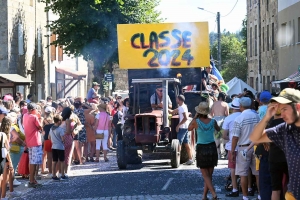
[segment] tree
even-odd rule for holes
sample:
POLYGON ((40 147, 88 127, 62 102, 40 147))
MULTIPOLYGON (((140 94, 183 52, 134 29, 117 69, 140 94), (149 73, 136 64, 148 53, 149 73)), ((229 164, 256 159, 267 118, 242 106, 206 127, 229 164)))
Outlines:
POLYGON ((58 35, 58 39, 50 45, 63 46, 64 52, 69 55, 82 56, 86 60, 90 60, 94 62, 94 74, 97 79, 96 81, 102 81, 97 77, 103 77, 104 73, 112 71, 112 63, 118 61, 117 27, 117 24, 142 23, 157 23, 161 21, 159 17, 160 13, 155 10, 160 0, 78 0, 41 0, 47 4, 46 11, 50 10, 55 14, 59 16, 59 19, 52 21, 49 26, 53 32, 53 33, 58 35))

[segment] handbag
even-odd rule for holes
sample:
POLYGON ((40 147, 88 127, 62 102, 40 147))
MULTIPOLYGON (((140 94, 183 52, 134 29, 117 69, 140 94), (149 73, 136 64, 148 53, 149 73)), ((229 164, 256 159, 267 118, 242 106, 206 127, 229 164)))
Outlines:
POLYGON ((28 151, 25 150, 21 156, 18 166, 18 173, 22 175, 28 175, 29 173, 29 155, 28 151))
MULTIPOLYGON (((96 132, 95 138, 98 139, 104 139, 104 135, 104 130, 102 130, 103 132, 99 133, 96 132)), ((105 123, 104 124, 104 128, 105 126, 107 121, 107 117, 106 115, 105 123)))
POLYGON ((1 144, 1 148, 2 158, 6 158, 7 156, 8 152, 4 144, 3 138, 3 134, 5 133, 1 132, 1 142, 2 140, 1 144))

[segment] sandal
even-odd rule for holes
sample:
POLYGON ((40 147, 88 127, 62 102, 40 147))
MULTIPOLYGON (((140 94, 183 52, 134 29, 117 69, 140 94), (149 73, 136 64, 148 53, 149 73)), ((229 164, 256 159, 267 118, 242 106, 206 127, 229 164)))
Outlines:
POLYGON ((220 199, 216 196, 211 199, 213 200, 218 200, 220 199))
POLYGON ((109 159, 107 158, 104 159, 105 162, 109 162, 109 159))

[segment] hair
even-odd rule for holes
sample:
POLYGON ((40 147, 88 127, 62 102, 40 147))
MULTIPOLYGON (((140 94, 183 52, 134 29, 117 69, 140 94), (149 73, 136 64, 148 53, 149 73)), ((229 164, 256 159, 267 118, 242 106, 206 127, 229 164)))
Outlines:
POLYGON ((6 115, 3 119, 0 127, 0 131, 5 133, 7 136, 10 132, 10 128, 11 130, 12 123, 11 119, 7 116, 6 115))
POLYGON ((77 110, 78 109, 82 106, 82 103, 78 101, 74 102, 74 106, 77 110))
POLYGON ((62 116, 57 114, 57 116, 56 114, 53 118, 55 124, 56 123, 63 121, 63 117, 62 116))
POLYGON ((22 98, 20 96, 16 96, 14 99, 15 102, 17 102, 22 98))
POLYGON ((183 102, 185 101, 185 97, 183 95, 179 95, 177 96, 178 100, 179 100, 183 102))
POLYGON ((124 106, 126 106, 126 103, 129 102, 129 98, 126 98, 126 100, 125 98, 123 102, 124 106))
POLYGON ((26 102, 27 101, 24 100, 20 101, 19 105, 21 106, 19 107, 24 106, 26 105, 26 102))
POLYGON ((116 102, 113 104, 118 106, 116 107, 117 109, 121 106, 119 102, 116 102))
POLYGON ((208 117, 208 115, 204 115, 204 114, 197 113, 197 117, 200 118, 202 118, 207 119, 208 117))
POLYGON ((56 109, 58 108, 58 104, 56 102, 52 101, 52 105, 51 106, 56 109))
POLYGON ((29 99, 33 97, 33 95, 32 94, 28 94, 27 97, 27 99, 29 99))
POLYGON ((49 96, 45 99, 48 101, 48 100, 52 100, 52 98, 53 97, 49 96))
MULTIPOLYGON (((53 112, 47 113, 48 112, 44 112, 44 119, 48 121, 53 121, 53 112)), ((45 106, 44 109, 45 111, 45 108, 48 106, 45 106)))
POLYGON ((17 93, 16 91, 16 96, 20 96, 19 97, 22 95, 20 91, 18 91, 17 93))
POLYGON ((222 99, 224 102, 226 98, 226 96, 222 91, 220 94, 219 92, 218 99, 218 100, 222 99))
POLYGON ((13 101, 11 100, 7 100, 9 101, 3 101, 3 103, 4 107, 8 110, 11 110, 13 105, 13 101))
POLYGON ((64 120, 69 119, 72 113, 72 112, 71 108, 67 107, 65 107, 62 112, 61 114, 62 118, 62 121, 66 121, 64 120))
POLYGON ((233 94, 232 96, 231 94, 231 99, 232 99, 238 96, 237 94, 233 94))

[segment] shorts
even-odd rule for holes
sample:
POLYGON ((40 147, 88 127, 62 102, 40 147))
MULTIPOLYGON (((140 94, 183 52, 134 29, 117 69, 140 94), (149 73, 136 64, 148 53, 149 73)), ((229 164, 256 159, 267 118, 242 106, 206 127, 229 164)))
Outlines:
POLYGON ((271 181, 272 191, 279 191, 283 189, 282 186, 284 173, 287 177, 288 180, 288 167, 286 162, 281 162, 277 163, 271 162, 269 164, 270 173, 271 177, 271 181))
POLYGON ((181 146, 184 142, 185 143, 189 144, 190 142, 189 134, 188 129, 180 128, 179 127, 179 132, 177 134, 177 138, 179 141, 179 142, 181 146))
POLYGON ((252 171, 252 174, 256 176, 259 175, 259 171, 256 170, 256 162, 254 154, 253 156, 254 149, 252 148, 247 152, 246 161, 243 157, 240 152, 241 151, 249 147, 246 146, 244 147, 239 147, 239 150, 237 151, 236 164, 236 169, 235 174, 237 175, 244 176, 248 176, 248 171, 250 167, 252 171))
MULTIPOLYGON (((228 157, 228 168, 231 169, 235 169, 236 167, 236 155, 235 153, 235 157, 232 162, 232 156, 231 151, 228 150, 228 155, 227 153, 228 157)), ((236 152, 237 154, 237 151, 236 152)))
POLYGON ((58 162, 58 160, 61 162, 65 161, 65 151, 63 150, 56 149, 52 149, 52 154, 53 162, 58 162))
POLYGON ((44 151, 49 152, 53 151, 52 150, 52 144, 51 140, 45 140, 44 143, 44 151))
POLYGON ((43 150, 42 146, 34 146, 36 147, 32 147, 28 148, 29 156, 29 164, 42 164, 43 150))

